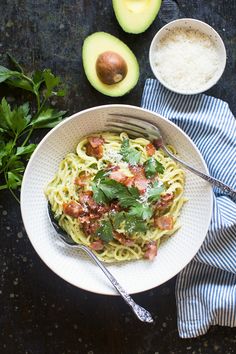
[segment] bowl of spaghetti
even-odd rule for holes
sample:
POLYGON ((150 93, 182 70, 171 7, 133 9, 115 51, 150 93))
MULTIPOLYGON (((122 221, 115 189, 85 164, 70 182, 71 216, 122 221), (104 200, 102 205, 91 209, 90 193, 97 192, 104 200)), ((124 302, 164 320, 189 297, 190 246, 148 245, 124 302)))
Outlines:
POLYGON ((108 105, 93 108, 77 113, 65 120, 49 132, 37 147, 28 164, 23 181, 21 195, 22 216, 27 233, 34 248, 45 263, 57 274, 70 283, 81 288, 97 293, 113 295, 114 291, 95 265, 83 253, 68 248, 61 244, 51 225, 47 215, 47 205, 49 201, 53 213, 59 224, 72 238, 75 242, 86 245, 105 263, 129 293, 136 293, 156 287, 174 276, 193 258, 204 240, 210 221, 212 205, 212 193, 209 185, 198 177, 186 171, 163 152, 155 141, 150 141, 143 137, 131 137, 124 131, 114 132, 105 125, 111 114, 133 116, 156 123, 162 132, 169 149, 186 161, 194 161, 195 167, 207 173, 207 168, 199 151, 185 133, 175 125, 157 114, 137 107, 125 105, 108 105))

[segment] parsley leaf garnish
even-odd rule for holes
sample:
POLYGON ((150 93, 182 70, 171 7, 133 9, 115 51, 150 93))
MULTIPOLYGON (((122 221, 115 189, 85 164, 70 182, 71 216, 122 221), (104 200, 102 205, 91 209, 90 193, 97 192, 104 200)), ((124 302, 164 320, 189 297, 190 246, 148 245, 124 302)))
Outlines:
POLYGON ((93 197, 97 203, 105 203, 114 200, 118 200, 121 207, 125 208, 129 208, 129 215, 131 215, 139 218, 145 220, 149 219, 152 215, 152 209, 146 204, 139 201, 140 194, 137 188, 133 187, 127 187, 120 183, 112 179, 108 178, 102 174, 99 170, 100 178, 97 178, 98 174, 94 177, 92 189, 94 194, 93 197))
POLYGON ((122 142, 120 153, 122 156, 124 161, 130 164, 130 165, 134 165, 138 164, 140 160, 141 154, 137 149, 130 147, 129 139, 124 139, 122 142))
POLYGON ((148 200, 149 202, 153 202, 159 200, 162 192, 164 191, 164 189, 163 185, 160 185, 158 181, 156 181, 152 184, 154 185, 148 190, 148 200))
POLYGON ((158 173, 159 173, 163 174, 164 170, 164 166, 154 158, 152 158, 154 157, 150 158, 144 163, 145 173, 147 178, 151 178, 157 174, 158 173))
POLYGON ((140 218, 144 220, 150 219, 153 213, 152 208, 145 203, 139 203, 139 202, 132 206, 129 212, 129 214, 140 218))
POLYGON ((0 190, 9 189, 18 202, 19 200, 14 191, 20 188, 23 175, 27 161, 37 145, 29 144, 29 140, 34 130, 40 128, 51 128, 61 121, 66 112, 57 110, 50 107, 46 107, 47 102, 51 96, 64 96, 64 91, 61 87, 61 82, 60 78, 56 76, 48 69, 41 71, 37 71, 31 75, 27 75, 21 66, 12 56, 8 54, 9 59, 14 69, 12 70, 0 65, 0 83, 4 82, 9 86, 17 87, 32 93, 36 99, 35 106, 32 103, 32 111, 28 102, 13 108, 4 97, 0 103, 0 179, 4 182, 0 186, 0 190))
POLYGON ((100 227, 97 229, 96 234, 99 238, 108 243, 109 242, 113 240, 113 230, 112 225, 110 220, 102 220, 100 227))
POLYGON ((127 232, 125 233, 131 234, 135 232, 140 233, 145 233, 147 230, 147 226, 143 221, 143 220, 136 217, 126 212, 122 211, 122 212, 115 213, 112 217, 112 221, 113 223, 114 229, 119 229, 124 223, 124 230, 127 232))

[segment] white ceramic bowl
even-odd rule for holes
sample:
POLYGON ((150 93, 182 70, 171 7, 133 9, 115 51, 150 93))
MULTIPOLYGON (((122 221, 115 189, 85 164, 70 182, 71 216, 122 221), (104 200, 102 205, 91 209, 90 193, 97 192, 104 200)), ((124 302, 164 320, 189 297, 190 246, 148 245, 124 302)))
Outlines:
MULTIPOLYGON (((68 248, 60 243, 57 236, 48 219, 47 212, 47 202, 43 192, 44 188, 52 178, 57 170, 59 163, 68 152, 74 151, 79 140, 84 136, 93 132, 105 130, 105 123, 110 113, 117 113, 140 117, 144 120, 148 120, 157 124, 163 133, 165 140, 175 146, 181 158, 192 163, 198 169, 207 173, 207 168, 199 152, 187 135, 174 124, 162 117, 149 111, 134 106, 118 105, 107 105, 93 108, 77 113, 66 119, 48 133, 40 143, 30 159, 25 172, 21 192, 21 208, 24 225, 31 243, 42 260, 58 275, 75 286, 97 293, 115 295, 115 291, 101 271, 93 262, 82 253, 68 248)), ((197 252, 203 241, 207 232, 210 221, 212 208, 212 190, 209 184, 193 174, 186 172, 186 179, 185 196, 190 199, 183 207, 180 218, 182 226, 180 230, 159 248, 157 256, 154 261, 141 260, 118 264, 107 265, 109 269, 129 293, 138 293, 155 287, 165 282, 171 278, 187 265, 197 252)))
POLYGON ((216 84, 222 75, 224 71, 226 64, 226 52, 225 47, 223 41, 217 32, 209 25, 204 22, 195 19, 189 18, 183 18, 171 22, 167 24, 159 30, 152 40, 149 52, 149 59, 150 65, 154 75, 160 82, 163 85, 168 89, 174 92, 187 95, 192 94, 198 94, 206 91, 216 84), (197 89, 191 91, 187 86, 184 90, 177 89, 166 82, 161 76, 155 63, 155 58, 158 53, 156 49, 157 46, 164 37, 165 37, 168 32, 172 31, 177 28, 182 28, 186 29, 197 30, 211 38, 216 48, 217 54, 219 58, 219 65, 217 70, 212 78, 203 85, 197 89))

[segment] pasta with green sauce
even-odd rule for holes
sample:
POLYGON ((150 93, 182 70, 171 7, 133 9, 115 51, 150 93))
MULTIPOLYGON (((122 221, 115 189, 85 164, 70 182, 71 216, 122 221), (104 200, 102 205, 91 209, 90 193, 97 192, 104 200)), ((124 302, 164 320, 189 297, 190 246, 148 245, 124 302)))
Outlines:
MULTIPOLYGON (((175 233, 180 226, 178 219, 182 207, 185 201, 184 192, 185 174, 178 164, 169 157, 153 143, 143 138, 132 139, 125 133, 101 132, 84 137, 79 141, 75 152, 68 153, 62 161, 56 174, 44 191, 53 212, 60 225, 72 238, 75 242, 83 244, 91 248, 101 261, 108 262, 117 262, 135 260, 144 258, 152 260, 157 254, 158 247, 162 241, 175 233)), ((167 146, 172 152, 176 153, 172 146, 167 146)))

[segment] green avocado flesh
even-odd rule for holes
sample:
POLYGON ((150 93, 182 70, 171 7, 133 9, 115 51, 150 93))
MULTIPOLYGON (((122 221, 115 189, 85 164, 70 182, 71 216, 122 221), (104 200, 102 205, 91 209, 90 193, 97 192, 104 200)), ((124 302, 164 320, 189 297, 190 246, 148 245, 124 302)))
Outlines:
POLYGON ((152 23, 156 17, 159 11, 161 4, 162 0, 113 0, 113 7, 117 20, 124 31, 130 33, 136 34, 144 32, 152 23))
POLYGON ((96 32, 86 38, 83 45, 82 52, 82 59, 85 72, 87 78, 92 86, 97 90, 103 94, 108 96, 115 97, 122 96, 127 93, 137 84, 139 77, 139 66, 136 58, 132 51, 128 47, 128 46, 117 38, 107 33, 103 32, 96 32), (97 60, 100 55, 106 52, 112 52, 117 54, 125 60, 127 67, 127 73, 123 80, 117 83, 111 84, 106 84, 102 82, 97 74, 96 67, 97 60))

